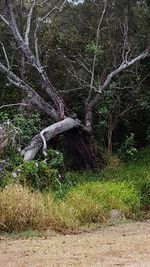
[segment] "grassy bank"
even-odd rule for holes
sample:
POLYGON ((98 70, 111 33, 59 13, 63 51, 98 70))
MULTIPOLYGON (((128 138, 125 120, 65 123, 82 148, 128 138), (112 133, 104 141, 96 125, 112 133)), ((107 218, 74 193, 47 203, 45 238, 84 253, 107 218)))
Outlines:
POLYGON ((25 231, 29 229, 36 230, 43 230, 50 228, 62 232, 66 230, 77 229, 83 226, 94 224, 102 224, 107 223, 111 216, 111 212, 116 210, 121 218, 128 218, 133 219, 138 217, 141 210, 148 210, 150 206, 150 148, 146 148, 138 153, 132 162, 127 162, 124 164, 120 164, 114 168, 112 166, 100 172, 70 173, 66 174, 66 179, 59 187, 51 188, 51 191, 40 192, 19 184, 18 183, 5 186, 5 188, 1 188, 0 195, 0 231, 11 232, 18 231, 25 231))

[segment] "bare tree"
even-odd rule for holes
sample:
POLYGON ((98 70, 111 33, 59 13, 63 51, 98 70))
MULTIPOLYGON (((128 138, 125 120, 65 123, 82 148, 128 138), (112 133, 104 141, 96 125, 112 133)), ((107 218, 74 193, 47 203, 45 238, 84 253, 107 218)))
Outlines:
MULTIPOLYGON (((40 83, 41 89, 41 93, 39 94, 35 91, 29 83, 25 80, 23 75, 20 76, 16 75, 9 61, 4 43, 1 43, 6 64, 0 63, 0 70, 7 78, 9 82, 25 93, 30 101, 30 103, 41 111, 44 112, 53 119, 54 123, 43 130, 31 140, 30 144, 21 152, 25 160, 32 160, 43 146, 43 152, 46 153, 46 141, 59 134, 71 130, 71 135, 68 135, 68 138, 72 138, 73 152, 78 155, 77 159, 79 167, 88 169, 95 167, 95 156, 92 150, 91 142, 92 126, 92 113, 95 105, 100 101, 103 91, 107 89, 110 83, 114 77, 137 62, 150 56, 150 45, 142 52, 134 58, 128 60, 128 53, 125 54, 125 50, 124 48, 122 63, 109 73, 103 83, 96 86, 94 84, 94 73, 96 57, 96 51, 93 59, 93 63, 91 73, 91 81, 88 95, 85 101, 85 127, 77 117, 72 117, 71 112, 66 105, 62 96, 51 82, 40 59, 39 42, 38 34, 42 23, 48 20, 51 24, 51 15, 54 14, 55 16, 62 11, 67 1, 62 1, 60 6, 54 6, 45 14, 41 17, 34 18, 34 24, 33 21, 33 14, 35 17, 35 11, 40 5, 40 8, 51 1, 43 1, 33 0, 28 2, 29 8, 26 8, 26 23, 25 32, 22 32, 19 27, 14 8, 16 2, 12 0, 3 0, 3 11, 0 15, 0 21, 7 27, 23 58, 32 68, 36 73, 40 83), (34 51, 31 47, 31 28, 34 33, 34 51), (43 92, 46 94, 49 100, 47 102, 42 96, 43 92)), ((98 25, 96 35, 96 46, 98 50, 100 29, 107 7, 107 0, 104 0, 104 7, 98 25)))

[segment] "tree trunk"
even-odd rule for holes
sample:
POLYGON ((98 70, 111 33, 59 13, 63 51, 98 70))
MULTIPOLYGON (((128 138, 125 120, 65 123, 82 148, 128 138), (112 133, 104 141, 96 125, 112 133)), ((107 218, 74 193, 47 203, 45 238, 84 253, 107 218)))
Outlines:
POLYGON ((92 136, 88 132, 82 131, 82 130, 78 128, 75 128, 65 132, 64 136, 65 144, 65 150, 67 153, 68 157, 70 160, 70 164, 72 169, 77 170, 86 170, 95 169, 97 168, 97 164, 96 151, 95 147, 92 141, 92 136))
POLYGON ((108 142, 108 150, 111 154, 112 152, 112 141, 113 129, 111 126, 108 130, 107 138, 108 142))
POLYGON ((81 170, 88 170, 97 168, 97 164, 96 151, 94 144, 93 146, 92 137, 90 133, 83 128, 78 119, 73 119, 69 117, 68 117, 63 120, 53 124, 50 126, 44 129, 38 134, 34 137, 32 139, 30 143, 22 152, 25 161, 33 160, 41 148, 43 147, 43 152, 45 152, 45 148, 47 148, 46 143, 46 142, 55 137, 60 133, 64 133, 64 136, 65 150, 71 162, 71 165, 70 163, 72 169, 81 170))
POLYGON ((75 127, 79 127, 80 123, 78 119, 73 119, 69 117, 68 117, 63 120, 53 124, 48 127, 44 129, 38 134, 34 137, 32 139, 28 146, 27 145, 21 153, 24 157, 24 161, 33 160, 38 152, 42 147, 46 150, 46 141, 48 141, 59 134, 64 132, 70 129, 75 127))

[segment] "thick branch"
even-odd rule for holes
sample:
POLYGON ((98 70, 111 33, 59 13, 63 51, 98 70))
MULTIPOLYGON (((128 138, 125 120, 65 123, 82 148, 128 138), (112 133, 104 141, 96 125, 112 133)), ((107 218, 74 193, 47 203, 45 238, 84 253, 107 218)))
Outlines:
MULTIPOLYGON (((18 45, 18 47, 26 57, 28 63, 32 65, 32 67, 34 67, 38 73, 40 78, 42 88, 44 89, 54 103, 60 115, 60 119, 62 119, 64 117, 65 109, 65 104, 62 98, 51 83, 43 67, 37 59, 31 50, 29 46, 23 39, 18 29, 15 17, 11 0, 5 0, 8 17, 8 19, 10 26, 11 32, 13 36, 14 39, 18 45)), ((29 25, 28 27, 26 36, 27 35, 28 37, 29 29, 29 25)))
POLYGON ((7 79, 13 84, 17 87, 21 89, 30 99, 30 102, 37 107, 50 116, 57 121, 58 121, 58 115, 55 109, 52 107, 39 95, 26 83, 22 80, 16 75, 1 63, 0 64, 0 71, 7 76, 7 79))
POLYGON ((43 136, 45 141, 49 141, 49 140, 57 135, 80 125, 80 123, 78 119, 73 119, 68 117, 63 120, 59 122, 55 123, 48 127, 43 130, 31 140, 30 144, 22 151, 22 155, 24 156, 24 161, 33 160, 38 152, 42 147, 44 145, 43 142, 43 136))

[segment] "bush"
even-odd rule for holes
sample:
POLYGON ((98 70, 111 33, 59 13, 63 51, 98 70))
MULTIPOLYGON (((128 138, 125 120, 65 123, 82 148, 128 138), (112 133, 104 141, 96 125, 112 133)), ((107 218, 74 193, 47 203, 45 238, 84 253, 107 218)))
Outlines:
POLYGON ((2 180, 1 182, 1 186, 4 187, 9 184, 19 183, 24 186, 27 186, 33 189, 41 191, 46 190, 59 188, 60 187, 59 174, 58 170, 54 169, 51 169, 47 163, 42 161, 28 161, 30 162, 25 162, 21 165, 14 169, 12 173, 8 173, 2 180))
POLYGON ((81 224, 91 223, 102 222, 106 221, 109 216, 111 209, 116 209, 123 213, 128 217, 132 217, 134 213, 139 212, 140 206, 140 198, 137 192, 134 187, 125 183, 115 183, 111 182, 103 183, 96 182, 94 183, 89 183, 82 185, 77 186, 76 188, 70 191, 66 197, 65 203, 66 207, 73 210, 76 218, 81 224))
POLYGON ((137 152, 135 139, 134 138, 134 134, 132 133, 128 136, 126 136, 126 138, 122 144, 121 145, 119 150, 118 151, 119 156, 125 160, 130 160, 134 157, 137 152))

